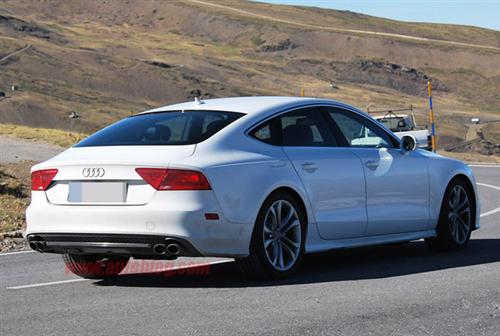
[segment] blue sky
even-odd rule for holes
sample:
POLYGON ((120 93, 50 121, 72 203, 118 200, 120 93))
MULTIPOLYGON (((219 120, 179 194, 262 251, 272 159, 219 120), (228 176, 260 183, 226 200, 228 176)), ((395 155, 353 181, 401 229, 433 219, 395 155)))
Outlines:
POLYGON ((340 1, 316 0, 260 0, 258 1, 279 4, 286 4, 306 6, 314 6, 319 7, 353 11, 370 15, 405 21, 418 22, 429 22, 471 25, 493 29, 500 31, 500 0, 491 0, 465 1, 457 0, 453 1, 447 0, 436 0, 404 1, 388 0, 383 1, 375 0, 362 0, 340 1))

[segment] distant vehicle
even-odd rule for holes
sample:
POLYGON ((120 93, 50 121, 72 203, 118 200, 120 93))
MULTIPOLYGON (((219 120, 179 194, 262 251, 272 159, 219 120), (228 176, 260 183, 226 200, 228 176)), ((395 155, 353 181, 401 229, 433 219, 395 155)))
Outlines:
POLYGON ((407 114, 397 114, 389 110, 388 112, 381 114, 372 115, 373 118, 385 126, 392 131, 396 135, 400 138, 405 135, 412 135, 416 139, 418 148, 420 148, 432 151, 432 141, 430 133, 428 129, 418 129, 413 113, 407 114))
POLYGON ((57 156, 32 168, 32 199, 26 215, 27 223, 26 235, 31 248, 41 252, 62 254, 69 270, 82 277, 97 278, 118 275, 131 257, 139 259, 174 259, 180 256, 232 257, 250 275, 280 278, 288 276, 298 269, 304 254, 342 248, 409 241, 424 238, 431 248, 450 250, 466 248, 472 231, 479 228, 479 207, 475 179, 470 168, 464 163, 416 148, 413 136, 397 137, 365 113, 345 104, 331 100, 289 97, 242 97, 190 102, 157 108, 124 119, 99 131, 57 156))

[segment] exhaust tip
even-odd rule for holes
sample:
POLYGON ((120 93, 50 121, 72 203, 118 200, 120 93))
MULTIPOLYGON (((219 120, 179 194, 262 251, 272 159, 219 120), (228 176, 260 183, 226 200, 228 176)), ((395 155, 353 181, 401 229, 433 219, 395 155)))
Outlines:
POLYGON ((175 243, 171 243, 167 245, 166 249, 169 254, 174 255, 179 255, 181 251, 179 244, 175 243))
POLYGON ((34 250, 39 252, 43 252, 44 251, 46 246, 46 242, 42 240, 42 241, 35 240, 31 240, 29 243, 29 247, 34 250))
POLYGON ((45 242, 41 241, 40 241, 36 242, 36 243, 38 250, 38 251, 43 252, 45 248, 45 244, 46 246, 45 242))
POLYGON ((166 251, 166 246, 163 244, 157 244, 153 246, 153 252, 154 250, 155 254, 159 254, 161 255, 165 254, 167 250, 166 251))

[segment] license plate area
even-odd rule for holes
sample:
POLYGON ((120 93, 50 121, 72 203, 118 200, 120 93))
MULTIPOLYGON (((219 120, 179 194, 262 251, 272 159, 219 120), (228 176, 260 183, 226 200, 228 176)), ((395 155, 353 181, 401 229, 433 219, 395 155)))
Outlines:
POLYGON ((106 182, 70 182, 69 184, 68 203, 126 203, 127 184, 124 182, 106 182))

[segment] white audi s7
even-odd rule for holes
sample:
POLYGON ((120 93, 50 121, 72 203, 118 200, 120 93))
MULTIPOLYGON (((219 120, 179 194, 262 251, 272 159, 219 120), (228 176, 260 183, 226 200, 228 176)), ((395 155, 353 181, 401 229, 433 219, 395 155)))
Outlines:
POLYGON ((97 132, 55 157, 32 168, 32 200, 27 212, 26 236, 32 249, 46 253, 60 253, 71 271, 83 277, 97 278, 119 274, 131 257, 139 259, 172 259, 182 256, 232 257, 251 275, 276 278, 286 277, 298 269, 304 254, 341 248, 401 242, 424 239, 431 248, 443 250, 466 248, 472 231, 479 228, 479 205, 473 172, 466 164, 418 148, 414 138, 408 135, 400 139, 368 115, 348 105, 332 100, 289 97, 242 97, 193 101, 154 109, 121 120, 97 132))

